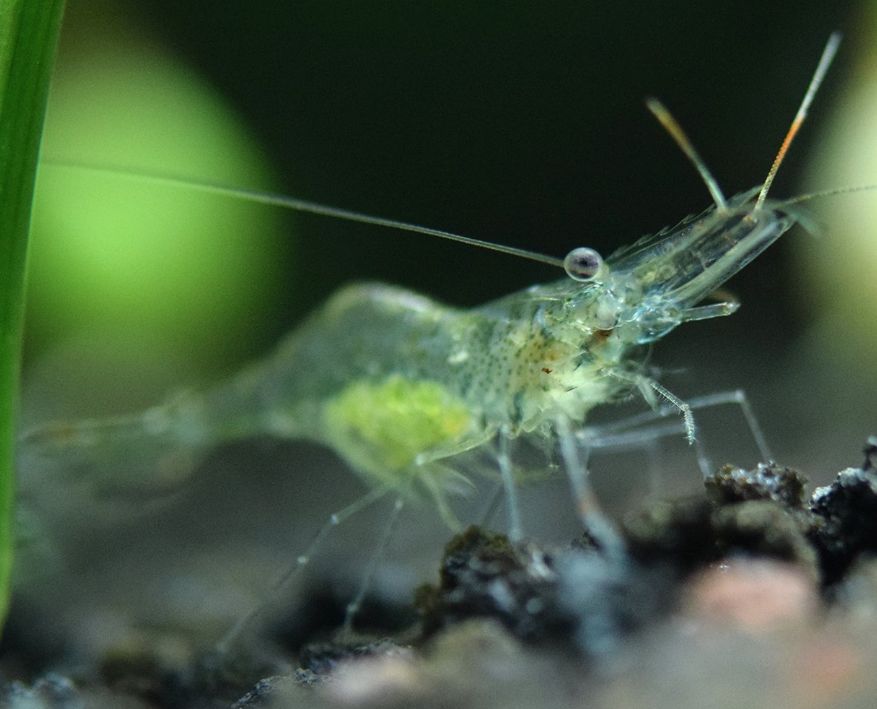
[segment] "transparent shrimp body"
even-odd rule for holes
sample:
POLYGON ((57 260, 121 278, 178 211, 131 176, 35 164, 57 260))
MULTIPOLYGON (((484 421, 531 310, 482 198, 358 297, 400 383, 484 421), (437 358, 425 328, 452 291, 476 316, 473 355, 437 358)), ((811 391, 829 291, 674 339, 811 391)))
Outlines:
POLYGON ((451 308, 404 289, 378 284, 353 285, 341 290, 284 341, 272 355, 209 391, 185 393, 140 415, 42 427, 21 440, 20 459, 25 474, 41 469, 90 487, 95 497, 118 496, 136 499, 173 489, 187 478, 203 453, 225 441, 263 434, 313 440, 331 447, 371 484, 410 489, 409 481, 426 481, 433 494, 443 488, 429 464, 480 446, 497 436, 556 435, 555 424, 561 417, 576 427, 594 406, 613 400, 645 380, 641 345, 654 342, 683 322, 732 313, 735 303, 698 304, 793 225, 793 218, 767 204, 753 211, 751 192, 733 198, 724 210, 712 209, 613 254, 585 283, 568 278, 529 288, 469 310, 451 308))

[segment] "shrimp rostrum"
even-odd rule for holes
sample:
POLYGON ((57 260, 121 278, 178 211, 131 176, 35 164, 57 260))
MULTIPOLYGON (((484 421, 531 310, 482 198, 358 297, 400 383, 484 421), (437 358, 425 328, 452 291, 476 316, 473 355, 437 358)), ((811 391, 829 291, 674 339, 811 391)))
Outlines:
MULTIPOLYGON (((738 304, 716 290, 797 223, 796 200, 778 201, 766 197, 776 169, 836 51, 839 38, 833 34, 779 156, 763 185, 727 200, 675 121, 658 102, 648 105, 700 171, 716 203, 709 209, 603 258, 589 248, 574 249, 563 261, 527 252, 523 255, 566 268, 567 277, 517 292, 472 309, 456 309, 401 288, 377 284, 352 285, 341 290, 283 341, 275 353, 210 391, 186 393, 139 415, 110 420, 42 427, 21 438, 20 463, 25 475, 40 468, 73 474, 97 496, 141 491, 148 496, 179 485, 203 453, 222 441, 261 434, 313 440, 334 450, 369 485, 369 495, 332 518, 332 523, 389 492, 402 500, 419 493, 433 499, 448 521, 453 519, 447 499, 468 477, 454 457, 478 449, 491 449, 505 490, 511 536, 521 536, 510 441, 522 436, 541 438, 559 449, 581 518, 602 546, 618 544, 590 492, 578 434, 593 407, 638 392, 654 407, 678 409, 686 435, 692 443, 697 435, 690 407, 649 376, 644 351, 681 324, 731 314, 738 304)), ((287 198, 263 196, 263 200, 302 210, 419 231, 484 245, 473 240, 287 198)), ((521 255, 517 249, 492 247, 521 255)))

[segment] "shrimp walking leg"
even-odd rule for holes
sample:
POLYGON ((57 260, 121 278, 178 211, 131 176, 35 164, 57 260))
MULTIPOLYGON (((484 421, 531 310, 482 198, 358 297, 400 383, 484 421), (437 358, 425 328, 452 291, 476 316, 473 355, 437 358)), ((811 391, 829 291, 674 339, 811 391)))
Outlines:
POLYGON ((696 428, 690 404, 686 402, 671 392, 657 381, 646 377, 642 377, 637 382, 643 392, 643 394, 647 401, 654 406, 655 402, 647 393, 649 389, 659 395, 671 404, 682 416, 687 438, 690 444, 694 444, 696 437, 696 428))
POLYGON ((616 378, 628 381, 636 386, 646 403, 656 412, 662 410, 658 398, 659 396, 671 405, 670 410, 679 412, 682 416, 685 434, 689 444, 695 446, 700 471, 709 471, 712 465, 706 458, 702 448, 697 442, 697 430, 692 412, 691 405, 674 394, 658 382, 651 378, 643 375, 631 375, 624 373, 611 373, 616 378))
POLYGON ((505 431, 501 431, 499 435, 498 461, 503 487, 505 494, 508 518, 509 538, 514 542, 520 541, 523 535, 519 503, 510 452, 510 437, 505 431))
POLYGON ((404 505, 404 499, 400 496, 395 499, 390 515, 383 530, 378 544, 375 548, 370 559, 365 573, 355 596, 351 602, 346 605, 345 616, 341 631, 342 636, 351 634, 354 620, 361 606, 373 578, 378 565, 390 541, 404 505))
POLYGON ((503 493, 503 484, 500 482, 495 484, 488 495, 487 502, 481 514, 477 516, 479 526, 484 527, 488 527, 493 519, 498 509, 503 493))
POLYGON ((625 555, 624 543, 612 523, 601 510, 590 482, 586 461, 582 460, 579 454, 578 442, 571 428, 568 419, 560 416, 555 423, 564 465, 576 506, 576 511, 584 528, 589 532, 601 549, 611 558, 620 559, 625 555))
MULTIPOLYGON (((684 424, 676 425, 649 425, 679 413, 676 404, 669 406, 664 406, 600 426, 584 428, 577 434, 582 441, 593 448, 618 448, 686 431, 684 424)), ((775 460, 765 436, 745 391, 736 389, 695 397, 685 402, 691 412, 726 405, 739 406, 748 429, 763 461, 775 460)), ((693 441, 696 448, 699 467, 705 477, 715 471, 704 446, 702 432, 693 441)))
POLYGON ((767 442, 767 440, 744 390, 738 389, 702 396, 689 402, 692 407, 705 408, 723 405, 734 405, 739 406, 751 435, 758 449, 763 461, 768 462, 773 461, 774 457, 767 442))
POLYGON ((370 506, 385 496, 390 491, 387 486, 372 489, 345 507, 329 515, 326 521, 318 531, 305 551, 275 580, 270 589, 268 597, 239 619, 226 633, 216 646, 218 654, 225 654, 254 620, 266 610, 292 578, 305 567, 330 533, 347 519, 370 506))
POLYGON ((436 461, 424 466, 420 466, 421 470, 416 477, 423 486, 429 492, 444 523, 454 533, 460 532, 462 525, 448 503, 449 482, 464 482, 471 486, 471 482, 463 474, 448 466, 442 465, 436 461))
POLYGON ((594 437, 593 429, 575 432, 580 446, 592 453, 605 453, 610 454, 620 452, 639 451, 645 453, 649 487, 649 495, 654 498, 658 497, 662 490, 662 471, 660 439, 667 437, 677 436, 685 431, 682 424, 677 422, 666 424, 657 424, 641 429, 615 434, 610 434, 600 437, 594 437))

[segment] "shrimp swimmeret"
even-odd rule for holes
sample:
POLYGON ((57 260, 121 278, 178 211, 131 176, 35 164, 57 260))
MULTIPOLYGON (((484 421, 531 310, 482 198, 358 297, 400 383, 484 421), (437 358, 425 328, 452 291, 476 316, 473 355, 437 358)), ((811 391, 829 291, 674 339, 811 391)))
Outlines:
MULTIPOLYGON (((840 36, 832 34, 781 151, 764 184, 727 200, 675 121, 656 100, 648 105, 702 174, 715 202, 708 210, 603 258, 589 248, 574 249, 563 261, 504 247, 490 247, 565 267, 568 276, 546 285, 537 285, 469 310, 452 308, 402 288, 376 284, 353 285, 341 290, 282 342, 272 355, 205 393, 188 392, 136 416, 39 427, 20 440, 19 464, 24 473, 63 475, 100 497, 143 495, 143 499, 177 487, 188 477, 201 456, 223 441, 262 434, 313 440, 334 450, 371 487, 368 495, 332 516, 321 535, 344 518, 388 493, 397 497, 396 511, 411 495, 426 494, 449 522, 454 520, 446 499, 467 479, 454 456, 492 445, 506 496, 511 537, 522 536, 515 492, 516 474, 509 443, 520 436, 541 437, 558 446, 582 521, 605 551, 620 551, 620 542, 594 502, 580 455, 590 442, 582 426, 592 408, 637 391, 655 408, 678 409, 690 443, 696 436, 691 408, 647 374, 644 350, 682 323, 729 315, 738 304, 715 291, 799 221, 792 206, 807 197, 781 201, 766 198, 776 170, 836 52, 840 36)), ((358 221, 407 229, 485 246, 479 241, 264 193, 255 200, 358 221)), ((242 196, 240 192, 203 184, 200 188, 242 196)), ((307 563, 311 551, 299 557, 299 567, 307 563)))

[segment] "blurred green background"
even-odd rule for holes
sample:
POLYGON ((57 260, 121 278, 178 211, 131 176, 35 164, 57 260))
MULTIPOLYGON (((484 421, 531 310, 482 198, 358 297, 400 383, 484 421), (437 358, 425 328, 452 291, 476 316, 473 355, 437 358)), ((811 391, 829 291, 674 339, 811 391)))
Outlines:
MULTIPOLYGON (((843 30, 846 38, 807 123, 774 187, 774 197, 877 180, 877 57, 877 8, 873 2, 500 2, 197 2, 92 0, 69 5, 44 152, 53 158, 154 170, 248 187, 268 187, 307 199, 558 255, 585 244, 606 253, 708 206, 710 197, 694 171, 642 104, 655 94, 674 112, 729 195, 763 181, 831 30, 843 30)), ((44 169, 35 225, 24 403, 26 421, 138 410, 182 386, 214 383, 259 356, 345 281, 371 278, 397 283, 465 307, 560 275, 532 263, 422 237, 267 209, 118 178, 44 169)), ((683 398, 735 388, 746 389, 778 459, 824 482, 843 466, 859 463, 861 442, 875 430, 877 217, 870 216, 877 194, 864 192, 811 204, 826 228, 818 239, 796 229, 729 284, 744 305, 733 317, 685 326, 654 348, 665 386, 683 398)), ((31 603, 65 609, 85 644, 96 626, 78 604, 105 606, 109 586, 127 612, 196 624, 213 612, 219 630, 262 595, 265 584, 304 545, 325 515, 361 494, 361 485, 328 454, 313 447, 279 445, 222 450, 176 508, 95 534, 100 509, 83 516, 58 489, 53 504, 68 517, 57 526, 71 547, 63 558, 76 573, 77 603, 69 582, 29 591, 31 603), (87 541, 69 533, 78 522, 87 541)), ((614 511, 629 509, 649 491, 695 490, 698 476, 692 451, 680 439, 666 444, 656 489, 648 487, 638 455, 592 462, 601 498, 614 511)), ((431 570, 446 529, 404 523, 387 556, 402 595, 431 570)), ((700 416, 701 431, 715 461, 752 465, 758 456, 738 412, 725 409, 700 416)), ((536 534, 570 507, 564 485, 524 497, 526 529, 536 534)), ((356 579, 374 518, 339 529, 337 546, 353 563, 333 573, 356 579)), ((622 410, 608 406, 598 417, 615 418, 622 410)))

